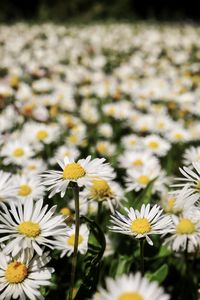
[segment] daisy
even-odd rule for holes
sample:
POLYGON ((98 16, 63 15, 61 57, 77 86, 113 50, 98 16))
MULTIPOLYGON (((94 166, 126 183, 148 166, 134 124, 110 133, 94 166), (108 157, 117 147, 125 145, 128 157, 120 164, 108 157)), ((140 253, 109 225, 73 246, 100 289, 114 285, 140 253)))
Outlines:
POLYGON ((167 245, 174 251, 182 251, 186 250, 189 252, 195 252, 200 246, 200 210, 195 207, 194 208, 189 210, 189 211, 183 213, 183 215, 179 216, 172 215, 172 232, 170 237, 166 238, 165 243, 167 245))
POLYGON ((54 206, 48 210, 48 204, 43 207, 43 200, 41 199, 34 203, 30 197, 29 201, 25 201, 24 204, 18 202, 16 206, 10 201, 10 210, 2 203, 2 210, 0 213, 0 220, 2 223, 0 230, 0 233, 5 236, 0 238, 0 243, 3 242, 7 243, 3 251, 7 254, 12 253, 13 256, 19 253, 23 249, 32 248, 41 256, 43 252, 41 246, 44 245, 54 249, 55 236, 67 236, 67 228, 62 215, 55 215, 56 206, 54 206))
POLYGON ((44 193, 45 187, 42 185, 40 177, 36 175, 16 175, 14 178, 15 183, 17 186, 17 190, 16 197, 23 202, 24 200, 28 198, 32 198, 33 200, 37 200, 42 198, 44 195, 44 193))
POLYGON ((24 139, 25 137, 36 149, 40 147, 42 143, 43 144, 49 144, 53 142, 58 139, 60 132, 60 130, 57 124, 53 124, 47 125, 42 123, 38 123, 30 122, 31 123, 27 123, 24 127, 23 132, 24 139), (31 131, 31 136, 30 134, 31 131))
POLYGON ((199 195, 197 194, 193 194, 193 191, 187 187, 189 186, 187 185, 186 184, 183 188, 183 189, 173 192, 168 193, 168 196, 162 200, 162 206, 163 206, 166 213, 175 214, 180 214, 187 211, 196 204, 199 199, 199 195))
MULTIPOLYGON (((75 235, 75 225, 73 224, 71 228, 67 230, 68 237, 57 237, 55 242, 56 248, 56 249, 61 250, 62 250, 61 257, 65 256, 66 254, 69 256, 73 253, 74 249, 75 235)), ((88 246, 89 231, 86 225, 81 223, 79 231, 78 246, 78 250, 81 254, 85 254, 87 252, 88 246)))
POLYGON ((14 197, 15 199, 16 190, 17 192, 17 187, 14 181, 13 180, 12 175, 10 173, 4 172, 0 170, 0 202, 2 201, 6 201, 13 200, 14 197))
POLYGON ((148 151, 144 150, 138 151, 140 150, 134 151, 128 151, 130 150, 126 151, 121 155, 119 157, 119 166, 125 169, 130 168, 136 169, 140 169, 148 165, 152 165, 154 166, 159 164, 158 159, 154 156, 148 151))
POLYGON ((156 164, 157 165, 148 165, 141 169, 135 169, 137 170, 132 169, 128 169, 127 171, 127 175, 125 179, 126 181, 126 187, 127 191, 129 191, 133 190, 138 191, 145 188, 149 183, 157 177, 161 175, 161 171, 160 166, 156 164))
POLYGON ((139 135, 133 134, 129 134, 131 135, 124 136, 122 139, 122 145, 123 145, 125 149, 130 150, 134 150, 138 148, 141 148, 141 144, 140 139, 138 136, 139 135))
POLYGON ((114 154, 116 150, 116 146, 114 144, 109 142, 110 141, 100 140, 102 141, 98 141, 96 145, 96 150, 101 156, 105 156, 109 157, 113 155, 114 154))
POLYGON ((181 188, 185 186, 186 183, 190 189, 194 192, 199 194, 200 188, 200 162, 194 162, 192 163, 193 171, 191 168, 184 166, 183 168, 179 168, 180 171, 184 177, 182 178, 175 178, 175 181, 180 181, 176 184, 171 185, 174 187, 181 188))
POLYGON ((25 175, 34 175, 42 173, 47 169, 47 167, 45 163, 42 159, 38 158, 34 158, 36 159, 30 159, 25 162, 22 169, 22 174, 25 175))
POLYGON ((200 147, 195 147, 193 146, 187 149, 186 150, 183 155, 183 160, 184 164, 188 166, 188 165, 192 165, 193 162, 199 162, 200 160, 200 147))
POLYGON ((113 214, 114 212, 114 206, 118 206, 120 202, 120 201, 123 197, 123 192, 119 184, 113 181, 108 181, 101 179, 94 179, 96 180, 92 180, 92 184, 80 193, 80 197, 81 197, 87 201, 91 201, 102 202, 107 205, 110 209, 113 214))
POLYGON ((37 255, 33 256, 33 251, 24 251, 15 257, 7 256, 2 252, 0 252, 0 291, 2 300, 10 299, 14 299, 18 298, 22 300, 29 299, 33 300, 40 299, 42 300, 45 299, 41 294, 39 290, 41 286, 47 286, 51 284, 50 279, 51 279, 51 275, 54 270, 52 268, 46 267, 46 264, 52 259, 48 256, 48 252, 43 253, 42 257, 37 255))
POLYGON ((162 214, 163 210, 158 205, 154 205, 151 209, 150 204, 146 205, 143 204, 140 211, 136 210, 132 207, 129 209, 125 208, 126 216, 118 212, 117 211, 115 216, 111 216, 112 220, 111 221, 115 226, 110 227, 111 231, 133 236, 136 238, 146 238, 147 242, 151 245, 153 245, 153 243, 149 236, 150 235, 155 234, 159 235, 170 232, 171 218, 168 216, 162 214))
POLYGON ((14 164, 18 165, 23 166, 26 161, 34 155, 34 153, 32 149, 28 143, 23 139, 18 139, 10 141, 9 141, 3 145, 2 149, 1 150, 0 155, 4 157, 3 160, 3 162, 5 165, 14 164))
POLYGON ((72 157, 76 160, 78 157, 80 153, 80 152, 77 148, 77 147, 71 145, 67 146, 68 145, 63 145, 59 147, 55 152, 55 153, 54 157, 50 159, 50 163, 51 165, 55 164, 58 160, 62 160, 62 158, 66 156, 71 157, 72 157))
POLYGON ((70 182, 76 182, 79 187, 90 184, 92 180, 100 178, 105 180, 114 178, 115 175, 113 170, 109 164, 105 163, 105 158, 100 158, 102 159, 96 158, 92 160, 90 155, 85 159, 81 159, 76 162, 74 160, 67 157, 64 158, 64 162, 58 161, 62 171, 49 171, 43 174, 44 182, 43 180, 44 185, 48 186, 48 188, 51 192, 49 198, 53 196, 57 193, 61 193, 61 197, 63 197, 70 182))
POLYGON ((158 286, 157 282, 149 282, 147 278, 141 276, 139 272, 134 275, 130 274, 128 275, 124 274, 119 277, 115 279, 111 278, 106 278, 106 289, 103 289, 101 286, 98 290, 99 293, 92 298, 92 300, 169 300, 170 298, 166 293, 165 295, 163 288, 158 286))
POLYGON ((166 155, 170 148, 171 147, 169 143, 164 139, 156 135, 150 135, 146 137, 145 137, 142 141, 144 145, 148 150, 157 155, 161 157, 166 155))

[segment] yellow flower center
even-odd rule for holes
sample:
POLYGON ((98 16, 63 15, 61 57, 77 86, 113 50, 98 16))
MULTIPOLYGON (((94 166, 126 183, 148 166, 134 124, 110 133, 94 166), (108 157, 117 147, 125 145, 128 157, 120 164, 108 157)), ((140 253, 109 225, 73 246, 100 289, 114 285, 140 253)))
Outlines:
POLYGON ((31 171, 33 170, 36 170, 36 165, 32 165, 34 164, 30 165, 26 168, 31 171))
POLYGON ((65 166, 63 173, 63 177, 68 180, 76 180, 84 176, 86 173, 83 167, 78 163, 72 162, 74 163, 71 163, 65 166))
MULTIPOLYGON (((67 239, 67 243, 71 246, 74 246, 75 240, 75 234, 73 234, 67 239)), ((79 244, 81 244, 83 242, 84 238, 80 235, 79 234, 78 243, 79 244)))
POLYGON ((194 185, 195 188, 199 190, 200 190, 200 180, 198 180, 196 185, 194 185))
POLYGON ((179 234, 191 234, 195 232, 195 226, 189 219, 185 218, 183 218, 183 220, 182 218, 178 224, 177 224, 176 228, 176 232, 179 234))
POLYGON ((24 197, 29 195, 32 191, 32 190, 28 185, 24 184, 22 185, 21 185, 18 191, 18 195, 23 196, 24 196, 24 197))
POLYGON ((119 296, 117 300, 144 300, 144 299, 139 293, 135 292, 127 292, 125 293, 124 293, 120 296, 119 296))
POLYGON ((68 138, 69 142, 73 144, 75 144, 79 141, 78 140, 77 136, 73 135, 70 135, 68 138))
POLYGON ((39 225, 38 223, 34 223, 31 221, 25 221, 23 222, 17 226, 17 230, 18 230, 20 234, 26 235, 28 237, 36 237, 40 234, 41 230, 39 225))
POLYGON ((139 184, 143 185, 147 185, 149 183, 150 179, 149 177, 145 175, 141 175, 140 177, 139 175, 138 182, 139 184))
POLYGON ((104 180, 94 180, 92 181, 91 194, 92 198, 96 200, 100 200, 105 198, 111 196, 112 193, 110 187, 106 181, 104 180))
POLYGON ((20 262, 15 261, 13 262, 12 262, 8 265, 6 270, 5 273, 5 277, 7 281, 8 282, 12 284, 17 284, 23 282, 26 277, 27 277, 28 273, 27 267, 23 264, 20 262))
POLYGON ((39 130, 36 135, 37 139, 39 140, 43 140, 48 137, 48 132, 45 130, 39 130))
POLYGON ((18 157, 20 157, 24 155, 25 153, 23 149, 24 148, 17 148, 13 151, 12 155, 13 153, 13 156, 18 157))
POLYGON ((175 198, 172 198, 168 199, 168 201, 167 206, 165 210, 167 211, 165 212, 173 212, 174 205, 176 200, 175 198))
POLYGON ((149 148, 153 149, 157 149, 159 147, 159 143, 155 141, 150 141, 148 144, 149 148))
POLYGON ((137 159, 133 161, 132 164, 132 165, 137 167, 138 166, 143 166, 143 164, 142 160, 138 159, 137 159))
POLYGON ((62 215, 67 216, 71 215, 71 210, 69 208, 65 207, 61 209, 60 212, 62 215))
POLYGON ((96 148, 99 153, 101 154, 105 154, 107 152, 106 145, 102 143, 99 143, 96 148))
POLYGON ((147 233, 151 231, 151 226, 149 222, 146 218, 138 218, 134 220, 131 225, 131 231, 136 233, 139 234, 143 234, 147 233))
POLYGON ((179 140, 183 139, 183 134, 181 133, 176 133, 175 136, 176 139, 179 140))

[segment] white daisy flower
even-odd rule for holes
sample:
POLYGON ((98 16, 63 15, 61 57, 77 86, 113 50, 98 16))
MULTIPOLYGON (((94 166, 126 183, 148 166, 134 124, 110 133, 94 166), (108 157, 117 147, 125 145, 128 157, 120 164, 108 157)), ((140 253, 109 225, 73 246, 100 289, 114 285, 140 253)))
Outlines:
POLYGON ((22 165, 23 166, 26 161, 31 157, 34 155, 34 154, 29 144, 23 139, 19 140, 15 140, 9 141, 3 145, 0 155, 4 157, 3 160, 3 164, 7 165, 10 164, 22 165))
POLYGON ((125 178, 126 182, 126 187, 127 191, 129 191, 133 190, 138 191, 145 188, 149 183, 157 177, 161 175, 161 171, 160 166, 156 164, 157 165, 148 165, 141 169, 133 170, 135 169, 128 169, 127 172, 127 177, 125 178))
POLYGON ((101 202, 110 208, 111 212, 114 213, 114 207, 119 205, 120 204, 120 200, 122 200, 124 194, 119 184, 113 181, 108 181, 101 179, 94 179, 96 180, 92 180, 92 185, 88 187, 81 192, 80 193, 80 197, 81 197, 87 201, 94 201, 101 202))
POLYGON ((180 178, 175 178, 175 181, 178 181, 178 183, 171 185, 174 187, 181 188, 185 186, 186 183, 190 189, 194 192, 199 194, 200 188, 200 162, 194 162, 192 163, 193 171, 191 168, 184 166, 183 168, 179 168, 180 171, 184 177, 180 178))
POLYGON ((47 169, 47 167, 43 160, 39 158, 35 158, 37 159, 31 159, 27 160, 23 166, 22 173, 24 175, 29 175, 33 174, 34 175, 39 174, 43 172, 47 169))
POLYGON ((193 162, 199 162, 200 160, 200 147, 195 147, 193 146, 187 149, 186 150, 183 155, 183 160, 184 164, 188 166, 191 165, 192 165, 193 162))
POLYGON ((109 157, 113 155, 115 153, 116 149, 116 145, 110 142, 105 140, 100 140, 102 141, 98 141, 95 148, 98 153, 102 156, 106 156, 109 157))
POLYGON ((22 202, 28 198, 32 198, 33 200, 37 200, 42 198, 44 195, 45 187, 42 185, 40 177, 36 175, 25 175, 19 176, 21 175, 15 175, 14 178, 15 183, 17 186, 17 190, 16 197, 22 201, 22 202))
POLYGON ((44 178, 43 184, 46 185, 51 192, 49 198, 53 196, 57 193, 61 193, 61 197, 63 197, 70 182, 77 182, 79 187, 90 184, 91 185, 92 180, 100 178, 107 180, 114 178, 115 175, 113 170, 109 164, 105 163, 105 158, 100 158, 102 159, 96 158, 92 160, 90 155, 85 159, 81 159, 76 162, 71 158, 65 157, 64 162, 58 161, 62 171, 48 171, 41 176, 44 178))
POLYGON ((48 204, 43 207, 43 200, 41 199, 34 203, 30 197, 29 201, 25 201, 24 204, 19 203, 15 206, 11 201, 10 206, 10 210, 8 210, 5 204, 1 203, 2 210, 0 213, 0 220, 2 223, 0 230, 0 234, 4 235, 0 239, 0 243, 5 242, 7 243, 3 251, 7 254, 12 253, 13 256, 19 253, 22 249, 33 248, 39 254, 37 255, 42 255, 43 251, 41 246, 44 245, 54 249, 55 236, 67 236, 67 228, 62 215, 55 215, 56 206, 54 206, 48 210, 48 204))
POLYGON ((172 228, 172 232, 170 237, 166 238, 165 243, 167 245, 174 251, 185 251, 187 247, 187 252, 195 252, 200 246, 200 210, 196 207, 192 208, 181 216, 179 217, 175 215, 172 215, 172 222, 173 220, 172 228))
POLYGON ((198 194, 193 194, 193 191, 190 189, 188 189, 188 185, 185 185, 183 189, 173 192, 168 193, 168 196, 162 199, 162 205, 166 213, 175 214, 179 214, 187 211, 192 207, 193 207, 195 203, 197 203, 199 196, 198 194))
POLYGON ((115 279, 111 278, 106 278, 106 289, 103 289, 101 286, 98 290, 99 293, 92 298, 92 300, 168 300, 170 299, 169 295, 165 294, 163 288, 158 286, 157 282, 149 282, 147 278, 141 276, 139 272, 134 275, 132 274, 127 275, 125 274, 115 279))
POLYGON ((165 156, 169 150, 171 146, 166 140, 156 135, 150 135, 146 137, 141 141, 145 144, 144 145, 148 150, 157 155, 160 157, 165 156))
POLYGON ((50 285, 51 274, 54 270, 51 268, 45 266, 51 259, 46 251, 43 256, 33 255, 33 251, 23 251, 22 253, 15 257, 6 256, 3 252, 0 252, 0 286, 1 300, 11 299, 17 299, 24 300, 29 299, 34 300, 39 299, 43 300, 45 299, 41 294, 39 290, 40 286, 46 286, 50 285))
POLYGON ((62 158, 66 156, 68 157, 72 157, 76 160, 78 157, 80 153, 80 152, 76 147, 71 145, 67 146, 68 145, 63 145, 59 147, 55 152, 55 153, 54 157, 49 160, 51 165, 56 164, 58 160, 62 160, 62 158))
MULTIPOLYGON (((71 228, 69 228, 67 232, 68 236, 67 238, 65 237, 57 237, 55 242, 56 246, 56 249, 61 250, 62 250, 61 257, 65 256, 66 254, 69 256, 73 253, 74 249, 75 235, 75 225, 73 224, 71 228)), ((79 230, 78 246, 78 250, 81 254, 85 254, 87 252, 88 246, 89 231, 86 225, 85 224, 81 224, 79 230)))
POLYGON ((12 200, 15 198, 16 190, 17 192, 17 187, 14 182, 11 174, 6 172, 4 172, 0 170, 0 202, 3 201, 7 201, 12 200))
POLYGON ((134 150, 140 148, 141 148, 141 141, 139 136, 135 134, 132 134, 122 137, 122 145, 126 148, 124 149, 130 150, 134 150))
POLYGON ((171 221, 170 217, 162 214, 163 210, 158 205, 154 205, 151 209, 150 204, 146 205, 143 204, 140 211, 136 210, 132 207, 129 209, 125 208, 126 216, 118 212, 117 211, 115 216, 111 216, 112 220, 111 221, 115 226, 110 227, 111 231, 133 236, 136 238, 146 238, 147 242, 151 245, 153 245, 153 243, 149 236, 150 235, 155 234, 159 235, 170 232, 171 221))
POLYGON ((126 151, 121 155, 119 157, 119 163, 120 167, 127 169, 127 168, 140 169, 148 165, 152 165, 154 166, 159 164, 158 159, 154 156, 148 151, 144 150, 139 151, 139 150, 135 151, 126 151))

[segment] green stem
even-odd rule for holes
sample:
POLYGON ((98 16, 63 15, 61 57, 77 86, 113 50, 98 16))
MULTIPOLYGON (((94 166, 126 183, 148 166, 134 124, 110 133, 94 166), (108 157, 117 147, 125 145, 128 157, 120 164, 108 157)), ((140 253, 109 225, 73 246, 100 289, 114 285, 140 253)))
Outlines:
POLYGON ((144 275, 144 245, 145 241, 142 237, 140 240, 140 267, 142 275, 144 275))
POLYGON ((77 261, 78 249, 79 233, 80 221, 79 202, 79 188, 76 182, 72 186, 73 193, 75 204, 75 233, 74 248, 72 260, 72 261, 71 280, 69 298, 69 300, 72 300, 73 298, 73 292, 75 280, 76 271, 77 261))
POLYGON ((98 208, 96 221, 99 226, 101 219, 102 206, 102 202, 100 200, 98 203, 98 208))

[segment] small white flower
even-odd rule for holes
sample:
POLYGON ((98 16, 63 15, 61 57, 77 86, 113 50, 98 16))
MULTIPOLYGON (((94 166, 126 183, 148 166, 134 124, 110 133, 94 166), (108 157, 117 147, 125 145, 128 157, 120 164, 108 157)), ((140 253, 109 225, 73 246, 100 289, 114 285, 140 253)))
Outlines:
POLYGON ((80 193, 80 197, 81 197, 87 201, 89 200, 90 202, 94 201, 99 202, 101 202, 110 208, 111 212, 114 213, 114 207, 119 205, 120 204, 120 200, 122 200, 124 194, 119 184, 113 181, 108 181, 101 179, 94 179, 96 180, 92 180, 92 184, 85 189, 80 193))
POLYGON ((0 292, 1 294, 0 299, 2 300, 19 298, 20 300, 24 300, 29 299, 34 300, 39 299, 44 300, 44 298, 39 291, 40 286, 46 286, 50 285, 51 274, 54 270, 51 268, 44 266, 49 262, 51 258, 49 257, 47 252, 43 253, 43 257, 37 255, 33 256, 33 251, 24 251, 17 256, 13 257, 7 256, 2 252, 0 252, 0 292))
POLYGON ((90 184, 91 185, 92 180, 100 178, 107 180, 111 179, 115 176, 113 170, 108 163, 104 163, 106 159, 102 158, 101 159, 97 158, 91 160, 91 156, 89 156, 85 159, 81 159, 76 162, 74 160, 67 157, 64 158, 64 162, 58 161, 62 171, 48 171, 41 176, 44 178, 44 185, 48 186, 48 190, 52 190, 51 191, 49 198, 53 196, 57 193, 61 193, 61 197, 63 197, 70 182, 77 182, 79 187, 90 184))
POLYGON ((165 156, 169 150, 171 146, 170 145, 166 140, 156 135, 150 135, 146 137, 141 141, 145 144, 144 145, 148 150, 157 155, 160 157, 165 156))
POLYGON ((14 176, 13 180, 17 186, 17 190, 16 197, 22 201, 22 202, 28 198, 32 198, 33 200, 37 200, 42 198, 44 195, 44 191, 45 189, 41 182, 41 180, 39 176, 35 175, 31 175, 31 177, 29 173, 29 175, 21 175, 23 176, 18 175, 14 176))
POLYGON ((193 146, 187 149, 186 150, 183 155, 183 160, 184 164, 188 166, 188 165, 192 165, 193 162, 199 162, 200 160, 200 147, 195 147, 193 146))
POLYGON ((157 282, 149 282, 147 278, 142 277, 140 273, 136 273, 135 275, 131 274, 128 275, 124 274, 116 279, 110 278, 106 278, 106 289, 103 289, 101 286, 98 290, 99 293, 92 298, 92 300, 168 300, 170 299, 169 295, 165 294, 163 288, 158 286, 157 282))
POLYGON ((54 249, 55 236, 67 236, 67 227, 64 221, 64 217, 61 215, 55 215, 56 206, 54 206, 48 210, 48 204, 43 207, 43 200, 41 199, 34 203, 32 199, 30 198, 22 204, 19 201, 15 206, 13 202, 10 202, 10 210, 8 210, 5 204, 1 203, 2 209, 0 213, 0 222, 1 220, 0 234, 4 236, 0 238, 0 243, 5 242, 6 244, 5 249, 4 247, 3 252, 7 254, 12 253, 13 256, 18 254, 22 249, 32 248, 39 254, 37 255, 42 255, 43 250, 42 250, 41 246, 44 245, 54 249))
MULTIPOLYGON (((56 247, 58 250, 62 250, 61 257, 65 256, 67 252, 68 257, 69 256, 73 253, 74 249, 75 235, 75 225, 72 225, 72 226, 67 232, 68 237, 60 237, 56 238, 55 245, 56 243, 56 247)), ((78 247, 78 251, 82 254, 84 254, 87 252, 88 246, 89 231, 86 225, 82 223, 79 229, 78 247)))
POLYGON ((111 216, 112 220, 111 221, 115 226, 110 227, 111 231, 112 231, 132 236, 136 238, 146 238, 147 242, 151 245, 153 245, 153 243, 149 236, 153 234, 157 234, 161 235, 170 231, 171 219, 169 216, 162 214, 163 210, 157 205, 155 205, 150 209, 150 204, 146 205, 143 204, 140 211, 136 210, 131 207, 130 209, 124 208, 127 215, 123 215, 117 211, 115 216, 111 216))
POLYGON ((166 238, 165 243, 166 245, 170 246, 173 251, 183 251, 187 249, 188 252, 195 252, 200 246, 200 210, 196 207, 192 207, 189 211, 185 212, 182 216, 178 217, 179 216, 172 215, 173 226, 172 227, 172 233, 170 237, 166 238))

